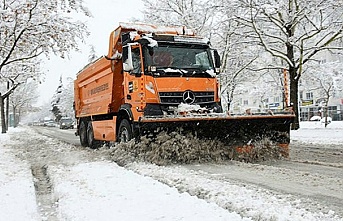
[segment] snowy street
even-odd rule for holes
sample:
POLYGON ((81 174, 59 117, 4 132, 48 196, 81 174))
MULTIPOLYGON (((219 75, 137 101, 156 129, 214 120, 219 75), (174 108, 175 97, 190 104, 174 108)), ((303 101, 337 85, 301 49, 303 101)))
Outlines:
POLYGON ((343 220, 343 122, 333 122, 326 128, 319 122, 304 122, 300 130, 291 132, 291 148, 290 159, 252 164, 233 161, 220 164, 203 164, 160 166, 139 162, 128 164, 122 167, 114 162, 108 148, 93 150, 70 144, 39 134, 29 127, 11 128, 8 134, 0 134, 0 220, 148 220, 294 220, 343 220))
POLYGON ((222 1, 200 0, 127 0, 123 1, 93 0, 2 0, 1 4, 0 19, 0 221, 343 221, 343 0, 227 0, 222 1))

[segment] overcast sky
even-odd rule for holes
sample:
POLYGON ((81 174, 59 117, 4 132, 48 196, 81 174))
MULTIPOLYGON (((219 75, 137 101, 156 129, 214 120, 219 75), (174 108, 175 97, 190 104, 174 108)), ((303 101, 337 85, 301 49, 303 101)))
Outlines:
POLYGON ((80 20, 86 20, 91 35, 87 38, 86 43, 81 43, 79 48, 82 48, 82 53, 76 52, 71 52, 69 59, 62 59, 57 57, 51 56, 50 60, 44 59, 43 70, 45 74, 44 81, 39 87, 40 98, 39 99, 38 105, 42 105, 48 102, 52 97, 59 83, 59 79, 61 75, 64 85, 67 83, 67 78, 75 78, 77 72, 88 63, 88 57, 90 53, 90 45, 95 46, 96 55, 99 56, 107 54, 108 48, 109 35, 119 24, 119 22, 127 22, 133 18, 143 18, 141 11, 143 8, 143 2, 140 0, 96 0, 84 0, 84 3, 92 13, 93 18, 77 18, 80 20))

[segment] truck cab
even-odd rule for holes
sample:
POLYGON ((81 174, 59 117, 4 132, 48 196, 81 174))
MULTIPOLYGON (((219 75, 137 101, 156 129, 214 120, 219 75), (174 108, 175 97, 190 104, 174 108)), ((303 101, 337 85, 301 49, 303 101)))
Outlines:
MULTIPOLYGON (((197 105, 202 109, 208 112, 221 112, 220 100, 218 94, 218 87, 217 76, 220 64, 218 53, 214 50, 210 48, 209 43, 206 39, 186 36, 149 34, 151 35, 138 35, 123 45, 123 54, 122 58, 126 85, 125 93, 126 103, 131 103, 134 107, 136 113, 142 113, 142 117, 168 116, 177 114, 178 108, 180 104, 193 105, 197 105)), ((127 35, 132 35, 132 33, 127 33, 127 35)))

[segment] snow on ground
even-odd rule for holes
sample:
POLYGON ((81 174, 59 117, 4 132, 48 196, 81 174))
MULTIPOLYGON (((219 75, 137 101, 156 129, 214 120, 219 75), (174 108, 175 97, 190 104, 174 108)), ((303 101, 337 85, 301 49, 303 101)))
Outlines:
POLYGON ((300 130, 292 130, 290 135, 291 139, 291 142, 301 142, 313 144, 332 144, 343 145, 343 121, 333 121, 332 123, 328 124, 326 128, 325 128, 324 124, 319 121, 309 121, 305 122, 300 122, 300 130))
POLYGON ((230 213, 214 204, 210 204, 203 200, 193 197, 186 193, 180 194, 175 188, 171 188, 166 185, 147 177, 142 176, 127 170, 113 163, 103 162, 81 164, 68 169, 62 167, 53 169, 49 172, 53 174, 53 183, 58 183, 55 186, 55 195, 59 196, 59 217, 63 220, 78 220, 82 221, 89 220, 144 220, 148 221, 157 220, 244 220, 236 213, 230 213))
POLYGON ((17 159, 11 149, 6 148, 6 143, 10 143, 10 134, 1 134, 0 137, 0 220, 24 220, 28 221, 33 220, 39 220, 40 217, 37 208, 36 204, 35 191, 33 183, 33 178, 28 164, 17 159))
MULTIPOLYGON (((57 205, 57 219, 62 220, 182 220, 251 220, 251 217, 258 217, 262 220, 343 220, 332 213, 327 214, 317 213, 312 213, 303 208, 300 201, 288 202, 286 197, 274 195, 265 190, 247 188, 230 183, 224 188, 216 181, 202 177, 178 167, 166 169, 153 165, 135 164, 131 165, 131 171, 106 160, 99 160, 94 162, 84 162, 68 165, 53 165, 48 167, 48 173, 53 185, 52 193, 57 205), (201 191, 203 195, 210 199, 206 201, 183 191, 182 187, 186 190, 201 191), (163 183, 144 175, 145 171, 150 171, 155 171, 154 176, 159 177, 163 183), (228 208, 232 211, 246 209, 246 211, 240 212, 243 216, 222 208, 228 208), (229 196, 229 198, 224 198, 220 196, 229 196)), ((0 134, 0 220, 42 220, 36 203, 35 190, 29 163, 16 158, 17 153, 8 145, 20 144, 18 140, 11 140, 14 134, 22 132, 27 129, 11 129, 8 134, 0 134)), ((319 122, 301 122, 301 129, 291 132, 292 142, 319 143, 332 143, 343 144, 343 122, 333 122, 326 128, 319 122)), ((50 141, 45 145, 59 145, 51 142, 51 138, 42 138, 50 141)), ((37 136, 42 139, 41 135, 31 135, 33 140, 37 136)))
MULTIPOLYGON (((144 220, 148 221, 155 220, 228 220, 238 221, 251 219, 242 217, 236 213, 227 211, 216 204, 207 202, 185 193, 179 193, 176 188, 172 188, 153 179, 138 174, 119 166, 115 163, 103 160, 95 162, 81 162, 68 165, 56 165, 48 166, 49 181, 53 184, 52 196, 58 206, 57 216, 58 220, 78 220, 82 221, 109 220, 144 220)), ((35 191, 30 167, 27 162, 21 162, 15 157, 16 153, 9 149, 7 143, 22 145, 19 140, 10 140, 13 134, 21 131, 11 129, 7 135, 0 134, 0 149, 1 153, 0 164, 0 194, 1 198, 0 205, 0 220, 12 221, 17 220, 39 220, 39 210, 36 205, 35 191)), ((42 139, 42 135, 34 134, 28 129, 27 134, 34 140, 42 139)), ((54 145, 51 138, 46 137, 46 145, 54 145)), ((49 214, 42 214, 42 220, 48 220, 49 214)), ((30 148, 29 144, 24 148, 30 148)))
POLYGON ((282 220, 311 221, 338 220, 343 221, 340 217, 336 216, 332 210, 327 213, 322 213, 322 211, 314 212, 308 211, 304 208, 303 201, 299 199, 295 199, 285 194, 277 194, 262 188, 247 184, 243 185, 234 181, 224 181, 219 178, 215 179, 214 177, 202 172, 191 171, 179 166, 171 167, 164 167, 141 163, 134 163, 128 167, 140 174, 145 175, 149 175, 170 186, 174 186, 178 188, 180 192, 186 191, 205 199, 206 201, 215 203, 220 206, 237 212, 245 217, 249 217, 253 220, 282 220))

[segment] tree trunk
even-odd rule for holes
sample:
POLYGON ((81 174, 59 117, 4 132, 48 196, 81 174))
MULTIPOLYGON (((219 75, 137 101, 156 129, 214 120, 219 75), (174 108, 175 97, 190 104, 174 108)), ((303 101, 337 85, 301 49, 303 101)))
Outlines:
MULTIPOLYGON (((6 111, 5 115, 6 113, 6 119, 5 117, 6 123, 6 131, 8 131, 9 125, 9 96, 7 96, 6 101, 6 111)), ((7 85, 7 90, 9 90, 10 85, 8 80, 7 85)))
MULTIPOLYGON (((291 126, 291 130, 296 130, 300 128, 299 121, 299 113, 298 92, 298 88, 299 78, 297 74, 298 69, 296 67, 294 59, 294 46, 289 42, 286 43, 287 52, 287 56, 290 62, 289 67, 290 89, 290 104, 293 108, 293 110, 295 114, 295 118, 291 126)), ((291 24, 286 26, 287 34, 289 38, 293 37, 294 35, 294 28, 291 24)))
POLYGON ((6 133, 6 128, 5 113, 4 103, 4 99, 1 95, 1 92, 0 94, 0 109, 1 121, 2 129, 2 133, 6 133))
POLYGON ((299 115, 299 109, 298 90, 298 85, 299 81, 296 77, 297 73, 296 74, 296 69, 292 67, 289 68, 290 80, 290 104, 293 108, 293 110, 295 114, 295 118, 292 124, 292 130, 296 130, 300 128, 300 123, 299 125, 300 120, 299 115))
POLYGON ((17 120, 18 120, 16 116, 16 109, 14 106, 12 110, 13 118, 13 127, 15 128, 17 125, 17 120))
POLYGON ((328 120, 328 106, 329 98, 331 97, 327 96, 324 109, 325 124, 325 129, 329 123, 328 120))
POLYGON ((18 111, 18 117, 16 118, 15 127, 17 127, 18 126, 21 119, 21 108, 19 108, 18 111))

